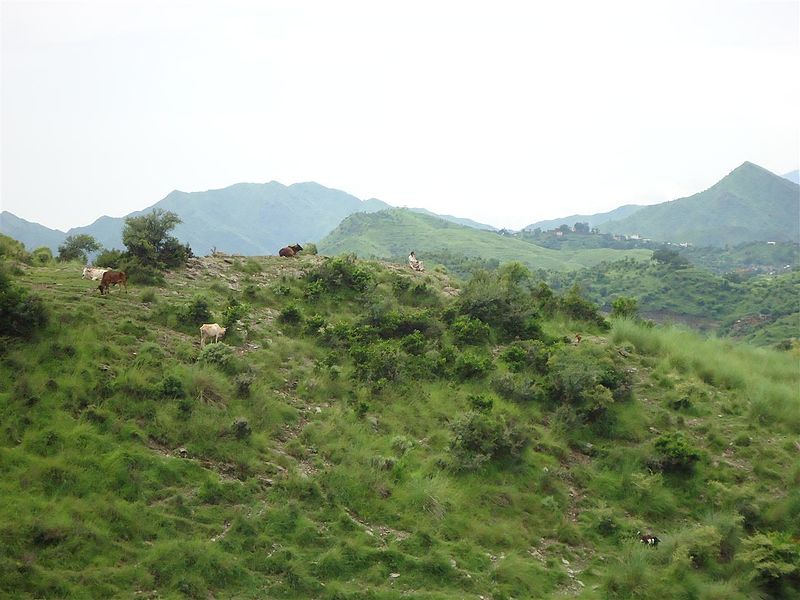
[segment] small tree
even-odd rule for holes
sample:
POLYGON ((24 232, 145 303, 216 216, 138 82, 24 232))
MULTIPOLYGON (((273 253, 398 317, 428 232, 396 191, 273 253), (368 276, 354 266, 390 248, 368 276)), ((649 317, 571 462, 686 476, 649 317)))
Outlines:
POLYGON ((64 261, 79 260, 84 263, 87 259, 87 253, 96 251, 101 248, 100 244, 90 235, 86 234, 69 235, 65 240, 63 244, 58 247, 59 255, 59 261, 66 262, 64 261))
POLYGON ((150 213, 137 217, 126 217, 122 236, 122 240, 128 250, 129 255, 137 260, 142 266, 160 269, 178 266, 184 263, 191 254, 191 250, 188 245, 183 245, 174 237, 167 234, 182 222, 178 215, 170 211, 165 211, 161 209, 153 209, 150 213))

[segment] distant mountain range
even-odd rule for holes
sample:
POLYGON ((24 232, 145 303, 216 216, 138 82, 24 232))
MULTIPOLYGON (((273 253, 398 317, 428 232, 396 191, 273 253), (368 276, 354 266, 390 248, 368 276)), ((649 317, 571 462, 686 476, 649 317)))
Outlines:
POLYGON ((752 163, 745 162, 710 188, 686 198, 644 207, 624 219, 603 223, 600 227, 601 231, 619 234, 635 234, 658 241, 682 243, 687 242, 697 246, 722 246, 754 241, 777 241, 800 242, 800 186, 752 163))
POLYGON ((783 175, 784 178, 795 183, 800 184, 800 170, 795 170, 790 172, 783 175))
MULTIPOLYGON (((311 182, 286 186, 274 181, 266 184, 240 183, 222 189, 188 193, 176 190, 149 208, 127 216, 137 216, 156 208, 174 211, 183 221, 173 232, 179 240, 190 245, 197 254, 207 254, 211 249, 248 255, 273 254, 286 244, 325 241, 322 245, 329 253, 339 248, 380 257, 394 256, 413 247, 463 251, 469 256, 489 256, 481 250, 486 239, 473 236, 481 230, 496 231, 492 226, 449 215, 438 215, 422 208, 393 211, 371 223, 379 229, 356 231, 356 225, 369 225, 367 218, 345 219, 353 214, 381 212, 392 207, 376 198, 363 201, 352 195, 311 182), (346 235, 357 236, 348 242, 346 235)), ((753 241, 781 241, 800 242, 800 186, 790 180, 798 174, 797 170, 780 177, 747 161, 712 187, 693 196, 650 206, 626 205, 609 212, 590 215, 575 215, 533 223, 525 229, 550 229, 583 221, 606 232, 640 236, 657 241, 688 242, 697 246, 730 245, 753 241)), ((55 250, 69 234, 89 233, 105 248, 122 248, 121 234, 125 218, 101 217, 90 225, 63 232, 21 219, 8 212, 0 213, 0 232, 22 241, 29 250, 43 245, 55 250)), ((486 244, 490 255, 510 260, 520 255, 517 249, 505 245, 511 240, 494 234, 486 244)), ((531 242, 513 241, 525 244, 526 263, 542 266, 539 258, 531 258, 531 242)), ((570 263, 571 258, 561 255, 558 264, 570 263)))
MULTIPOLYGON (((360 211, 374 211, 389 208, 389 204, 376 200, 363 201, 342 191, 327 188, 316 183, 300 183, 286 186, 274 181, 265 184, 241 183, 221 189, 190 193, 174 191, 151 207, 126 216, 137 216, 158 208, 175 212, 184 221, 174 229, 174 235, 181 241, 190 245, 197 254, 207 254, 213 247, 221 251, 251 255, 274 254, 283 246, 293 243, 319 240, 334 228, 348 215, 360 211)), ((64 233, 26 222, 7 213, 3 213, 0 231, 23 242, 29 249, 39 245, 57 246, 66 236, 83 233, 91 235, 105 248, 123 248, 121 236, 125 218, 101 217, 90 225, 71 229, 64 233)))

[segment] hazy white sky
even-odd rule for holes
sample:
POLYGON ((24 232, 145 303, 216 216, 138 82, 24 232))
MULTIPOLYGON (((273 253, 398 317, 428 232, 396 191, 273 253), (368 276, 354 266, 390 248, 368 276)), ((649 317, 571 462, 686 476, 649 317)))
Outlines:
POLYGON ((779 174, 798 168, 800 148, 800 1, 571 1, 567 2, 303 1, 2 1, 2 209, 59 230, 87 224, 103 214, 120 216, 155 203, 172 190, 199 191, 245 181, 316 182, 357 195, 467 217, 498 226, 518 228, 540 219, 609 210, 625 203, 655 203, 701 191, 747 159, 779 174))

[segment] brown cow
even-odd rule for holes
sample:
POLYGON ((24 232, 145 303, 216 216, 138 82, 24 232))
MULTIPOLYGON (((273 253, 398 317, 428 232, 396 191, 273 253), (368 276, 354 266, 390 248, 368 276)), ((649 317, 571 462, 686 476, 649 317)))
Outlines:
POLYGON ((110 293, 109 289, 111 285, 121 284, 125 289, 127 294, 127 283, 128 277, 126 273, 121 271, 112 271, 110 270, 103 273, 100 285, 98 287, 102 296, 105 293, 110 293))
POLYGON ((284 257, 292 257, 298 254, 298 253, 304 249, 298 244, 294 244, 294 245, 281 248, 279 252, 279 256, 284 257))

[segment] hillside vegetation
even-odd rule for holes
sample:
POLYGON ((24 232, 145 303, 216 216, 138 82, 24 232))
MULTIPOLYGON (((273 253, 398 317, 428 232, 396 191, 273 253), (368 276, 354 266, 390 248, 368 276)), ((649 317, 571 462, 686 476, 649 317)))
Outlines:
POLYGON ((620 250, 605 248, 587 250, 583 249, 551 250, 513 237, 479 230, 403 209, 390 209, 370 214, 354 214, 349 217, 319 243, 320 251, 327 254, 354 253, 361 257, 386 259, 399 256, 406 256, 413 249, 424 262, 428 253, 437 255, 450 254, 463 257, 502 262, 517 261, 533 269, 572 270, 590 266, 606 260, 614 260, 626 257, 645 258, 650 257, 651 251, 638 249, 620 250))
POLYGON ((790 598, 800 593, 800 460, 799 356, 700 338, 691 332, 622 320, 610 324, 578 294, 555 295, 517 264, 477 275, 459 291, 445 276, 341 257, 295 259, 222 257, 191 259, 187 269, 168 274, 164 287, 119 289, 102 298, 73 263, 28 268, 0 282, 3 318, 22 309, 26 297, 40 296, 48 321, 27 322, 29 338, 4 338, 0 347, 0 596, 42 598, 315 598, 326 599, 697 598, 701 599, 790 598), (199 348, 198 324, 216 321, 229 327, 223 342, 199 348), (637 531, 653 533, 662 541, 655 549, 639 543, 637 531))
POLYGON ((555 289, 568 289, 577 284, 585 295, 604 309, 610 312, 614 299, 621 297, 635 297, 643 316, 661 321, 672 320, 685 323, 697 328, 734 336, 768 345, 785 344, 800 337, 800 270, 782 269, 780 273, 745 278, 728 275, 718 275, 690 264, 677 252, 666 251, 666 255, 677 262, 662 260, 639 261, 627 260, 601 264, 591 268, 568 274, 542 274, 555 289))
POLYGON ((644 207, 624 219, 604 223, 600 226, 601 231, 627 235, 636 234, 658 241, 681 243, 686 242, 699 246, 722 246, 754 241, 769 241, 800 242, 800 186, 749 162, 745 162, 709 189, 686 198, 644 207))

